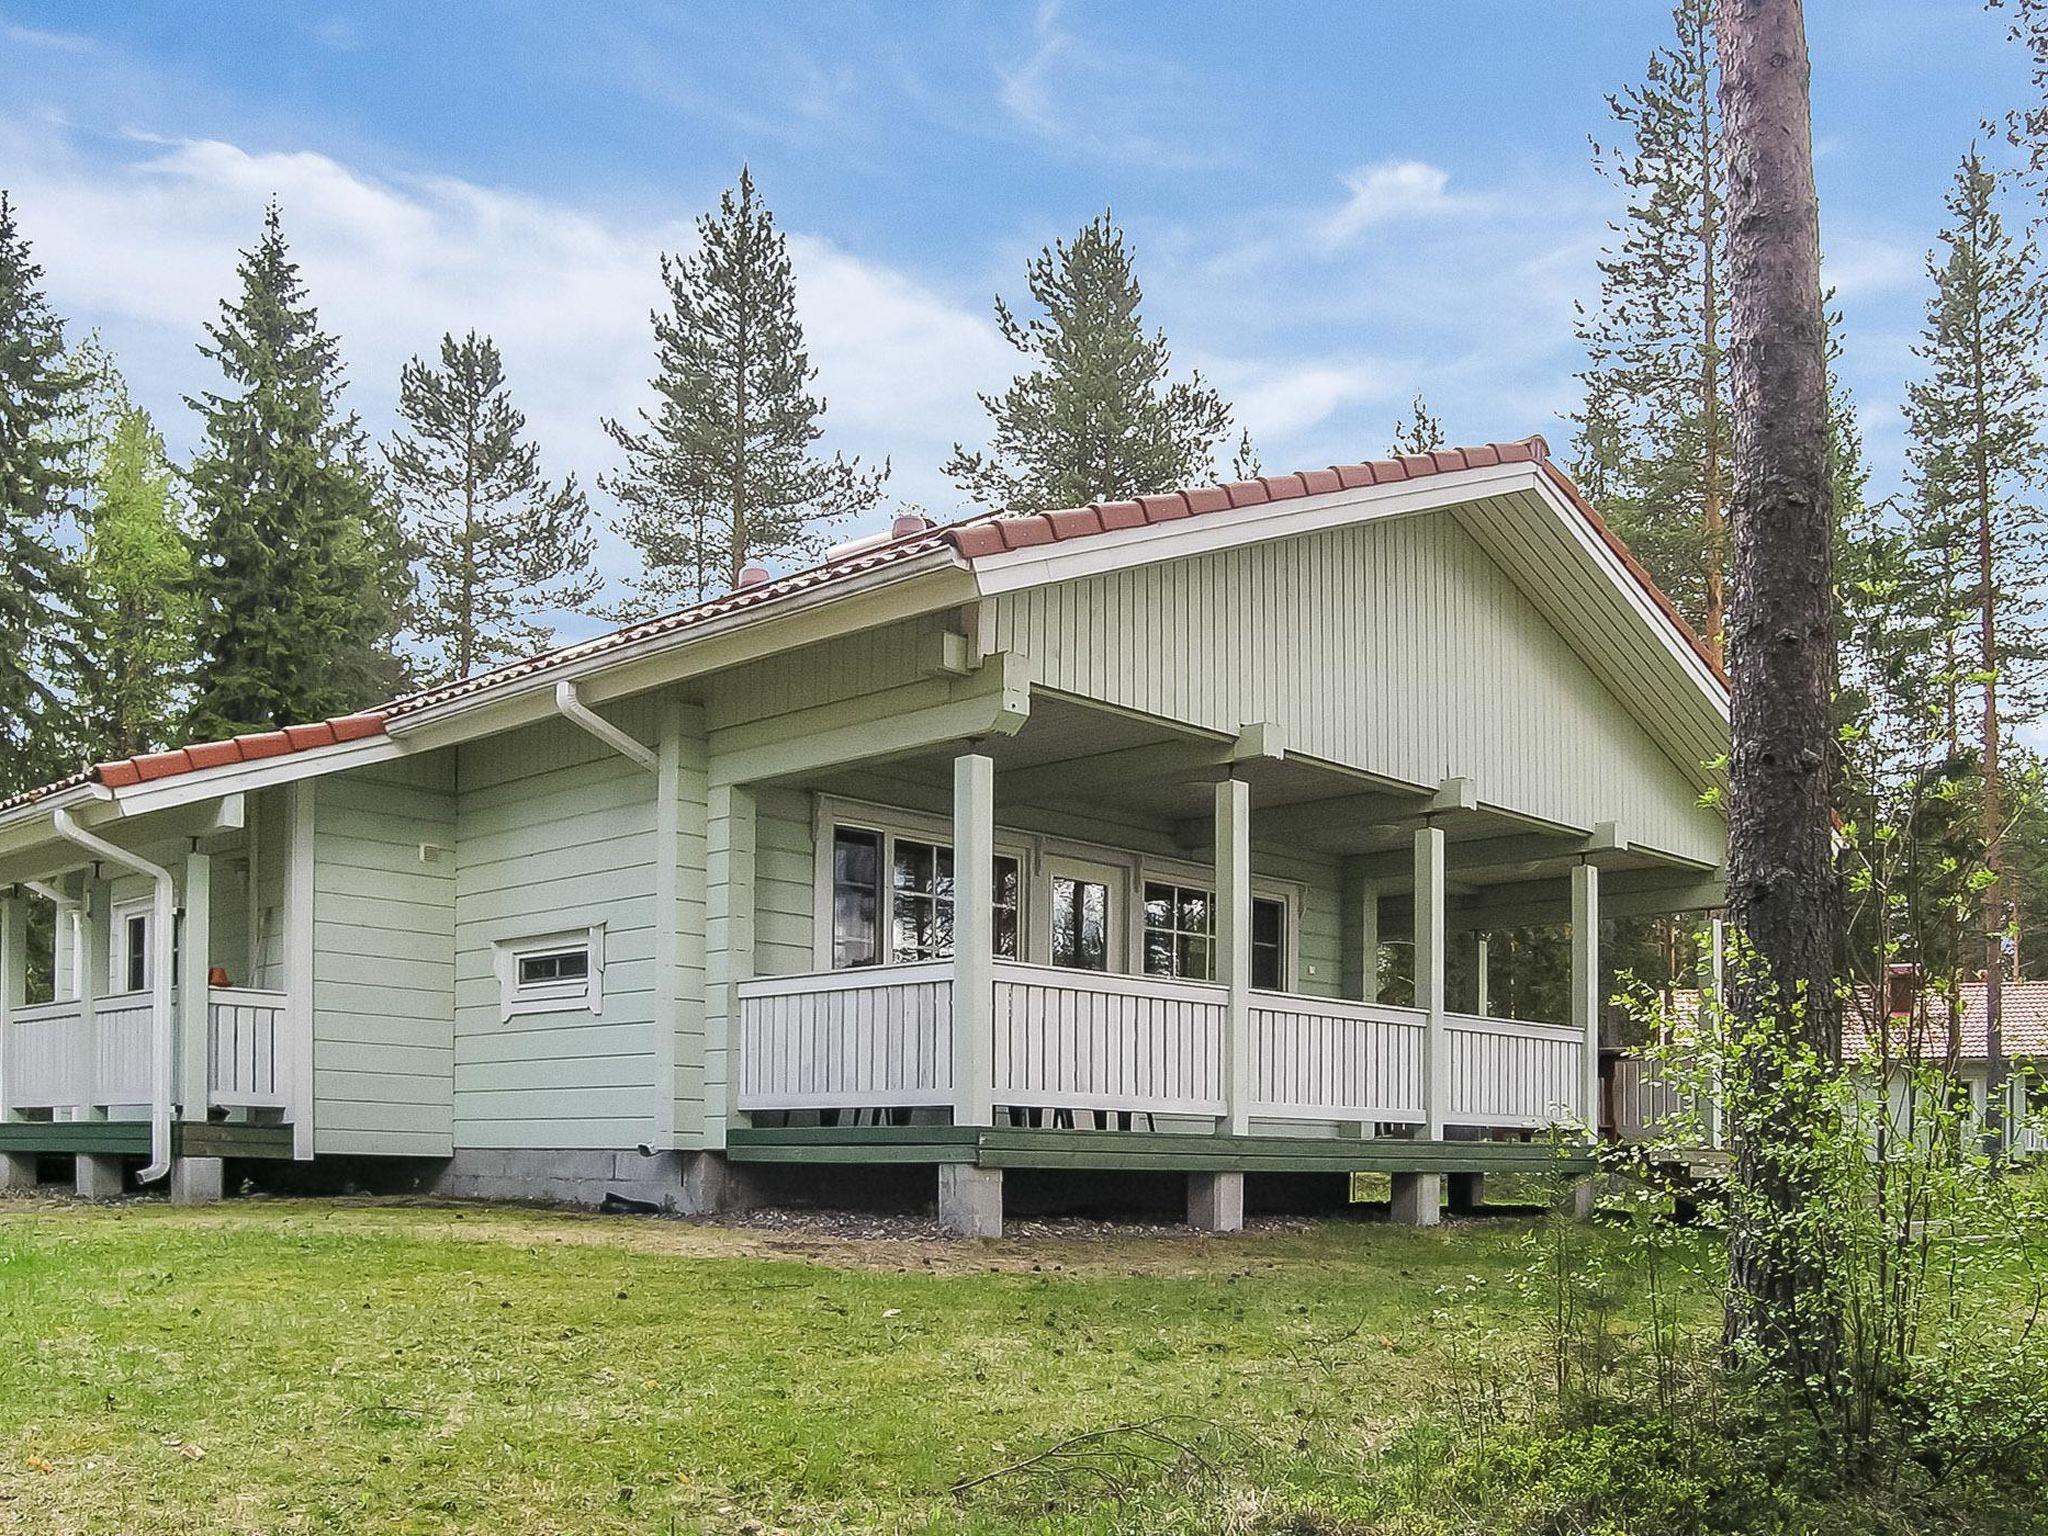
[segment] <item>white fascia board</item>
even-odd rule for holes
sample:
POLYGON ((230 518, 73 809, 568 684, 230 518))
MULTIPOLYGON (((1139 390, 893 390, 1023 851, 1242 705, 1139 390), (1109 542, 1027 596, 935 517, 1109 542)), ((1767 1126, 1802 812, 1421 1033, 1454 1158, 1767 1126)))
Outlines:
POLYGON ((106 822, 387 761, 408 753, 408 745, 381 735, 350 742, 305 749, 274 757, 196 770, 113 790, 110 803, 99 815, 80 819, 103 826, 106 822))
POLYGON ((1592 528, 1581 513, 1545 474, 1536 476, 1538 494, 1590 563, 1600 570, 1659 641, 1672 660, 1713 707, 1723 725, 1730 720, 1729 692, 1691 645, 1687 643, 1611 547, 1592 528))
POLYGON ((1526 462, 1428 475, 1419 479, 1320 494, 1088 535, 1082 538, 980 556, 971 563, 981 595, 985 597, 1057 581, 1228 548, 1446 507, 1470 500, 1528 490, 1543 479, 1537 466, 1526 462))

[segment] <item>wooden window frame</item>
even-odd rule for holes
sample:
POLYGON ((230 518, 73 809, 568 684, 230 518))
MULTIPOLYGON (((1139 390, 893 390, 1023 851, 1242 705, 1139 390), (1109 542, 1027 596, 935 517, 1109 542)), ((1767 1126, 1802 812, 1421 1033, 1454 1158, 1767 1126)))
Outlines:
POLYGON ((501 1022, 523 1015, 581 1011, 602 1016, 605 961, 605 924, 595 923, 584 927, 499 939, 493 943, 493 968, 499 985, 501 1022), (588 955, 587 975, 568 981, 524 983, 519 979, 522 960, 581 949, 588 955))

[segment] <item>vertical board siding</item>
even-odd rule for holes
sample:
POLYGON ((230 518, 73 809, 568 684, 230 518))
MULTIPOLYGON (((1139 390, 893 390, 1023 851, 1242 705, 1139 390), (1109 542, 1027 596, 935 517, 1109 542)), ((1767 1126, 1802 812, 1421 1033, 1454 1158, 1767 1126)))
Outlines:
POLYGON ((144 1105, 150 1101, 151 1055, 151 997, 147 992, 121 994, 97 999, 94 1010, 94 1059, 96 1067, 95 1101, 106 1107, 144 1105))
POLYGON ((1421 1121, 1423 1114, 1426 1016, 1415 1010, 1375 1004, 1319 1002, 1296 996, 1255 992, 1251 1009, 1253 1113, 1274 1119, 1421 1121))
POLYGON ((1223 1113, 1222 1033, 1226 1009, 1222 988, 1002 962, 996 966, 993 1054, 994 1101, 1012 1107, 1122 1110, 1213 1115, 1223 1113))
MULTIPOLYGON (((313 1084, 315 1152, 435 1156, 452 1152, 453 1010, 455 955, 456 823, 452 756, 443 753, 336 774, 321 780, 314 804, 313 1084)), ((267 820, 259 834, 258 890, 265 905, 273 878, 282 890, 289 836, 280 818, 274 835, 267 820)), ((267 917, 262 979, 282 978, 282 921, 267 917)))
POLYGON ((7 1052, 9 1108, 16 1109, 57 1109, 81 1106, 85 1092, 85 1052, 80 1020, 81 1004, 73 999, 15 1008, 9 1022, 7 1037, 0 1045, 7 1052))
MULTIPOLYGON (((563 720, 548 720, 460 748, 455 893, 454 1142, 465 1148, 624 1149, 649 1141, 654 1133, 654 892, 656 776, 563 720), (605 926, 602 1010, 503 1015, 493 947, 499 942, 600 924, 605 926)), ((613 723, 644 742, 655 743, 663 696, 653 695, 602 711, 613 723)), ((695 834, 686 801, 702 776, 684 772, 678 843, 695 834)), ((702 869, 683 871, 677 905, 703 900, 702 869)), ((677 1063, 697 1047, 679 1010, 677 1063)), ((702 983, 680 974, 677 993, 702 997, 702 983)))
POLYGON ((208 1082, 210 1103, 232 1107, 287 1108, 290 1101, 290 1066, 285 994, 218 988, 210 990, 208 1013, 208 1082))
POLYGON ((953 969, 948 961, 876 970, 856 970, 784 981, 757 981, 740 986, 740 1067, 736 1107, 743 1110, 940 1106, 952 1103, 953 969))
POLYGON ((1450 1014, 1446 1033, 1449 1057, 1449 1103, 1444 1119, 1450 1124, 1537 1128, 1580 1116, 1580 1076, 1584 1037, 1568 1027, 1450 1014))
POLYGON ((1631 840, 1684 857, 1720 863, 1725 835, 1719 815, 1698 806, 1696 785, 1450 513, 1435 513, 1331 530, 1002 594, 991 602, 986 646, 1028 655, 1039 682, 1073 693, 1226 732, 1256 720, 1284 725, 1291 750, 1408 782, 1432 785, 1450 774, 1474 777, 1484 802, 1560 824, 1584 827, 1619 819, 1631 840))

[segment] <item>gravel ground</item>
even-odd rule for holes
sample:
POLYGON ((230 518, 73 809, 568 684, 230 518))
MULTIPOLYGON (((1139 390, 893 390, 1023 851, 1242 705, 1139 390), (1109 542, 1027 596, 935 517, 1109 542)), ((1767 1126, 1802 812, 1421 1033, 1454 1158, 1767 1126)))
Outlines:
MULTIPOLYGON (((700 1224, 807 1238, 930 1241, 945 1240, 935 1217, 924 1214, 883 1213, 808 1208, 766 1207, 712 1217, 690 1218, 700 1224)), ((1068 1217, 1008 1218, 1004 1222, 1005 1239, 1050 1239, 1074 1241, 1162 1238, 1204 1239, 1212 1235, 1175 1222, 1068 1217)), ((1248 1217, 1246 1231, 1272 1233, 1310 1231, 1317 1225, 1311 1217, 1248 1217)))

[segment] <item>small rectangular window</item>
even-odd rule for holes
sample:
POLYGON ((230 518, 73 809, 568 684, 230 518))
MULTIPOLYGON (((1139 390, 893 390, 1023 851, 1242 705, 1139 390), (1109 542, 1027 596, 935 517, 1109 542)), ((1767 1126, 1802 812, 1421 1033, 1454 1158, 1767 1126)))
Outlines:
MULTIPOLYGON (((868 828, 835 827, 833 849, 832 964, 834 969, 948 958, 953 954, 954 873, 953 850, 944 844, 884 835, 868 828), (885 850, 888 881, 883 881, 885 850), (881 936, 887 930, 886 950, 881 936)), ((992 860, 994 953, 1013 959, 1019 954, 1021 874, 1017 859, 1001 854, 992 860)))
POLYGON ((1145 974, 1206 982, 1214 978, 1214 901, 1209 890, 1152 881, 1145 883, 1144 923, 1144 964, 1145 974))
POLYGON ((501 996, 501 1015, 508 1019, 517 1014, 584 1010, 601 1014, 604 958, 602 923, 585 929, 496 942, 494 951, 501 996))
POLYGON ((882 897, 880 886, 882 838, 880 832, 851 828, 837 828, 833 848, 832 963, 835 969, 872 965, 880 962, 879 928, 882 897))
POLYGON ((1251 964, 1250 986, 1259 990, 1280 991, 1286 987, 1287 906, 1281 899, 1255 898, 1252 905, 1251 964))

